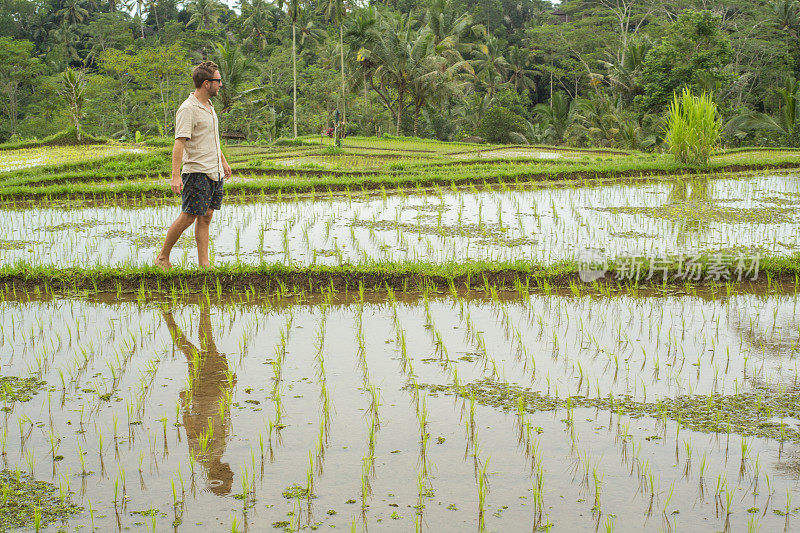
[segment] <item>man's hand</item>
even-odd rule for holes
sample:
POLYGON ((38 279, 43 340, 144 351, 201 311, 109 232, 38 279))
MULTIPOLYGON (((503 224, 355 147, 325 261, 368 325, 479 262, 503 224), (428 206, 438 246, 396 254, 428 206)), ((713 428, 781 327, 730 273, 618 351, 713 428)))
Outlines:
POLYGON ((225 179, 229 179, 231 177, 232 173, 231 167, 229 165, 226 160, 223 159, 222 164, 225 179))
POLYGON ((182 191, 183 185, 181 176, 173 174, 171 181, 171 188, 174 193, 181 193, 182 191))

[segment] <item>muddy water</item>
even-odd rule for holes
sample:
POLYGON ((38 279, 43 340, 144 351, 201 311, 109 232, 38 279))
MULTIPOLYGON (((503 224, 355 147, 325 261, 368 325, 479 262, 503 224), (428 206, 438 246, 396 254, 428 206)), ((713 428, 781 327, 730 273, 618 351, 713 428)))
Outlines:
POLYGON ((301 525, 384 531, 412 530, 449 531, 477 529, 482 518, 488 531, 527 531, 552 522, 557 530, 587 530, 610 525, 617 531, 704 530, 744 530, 750 522, 772 532, 785 526, 786 495, 798 489, 798 442, 727 433, 702 433, 679 428, 674 420, 592 408, 516 413, 513 400, 508 410, 412 385, 470 384, 489 377, 499 389, 517 384, 548 397, 624 398, 647 402, 689 394, 760 392, 768 403, 772 392, 796 387, 800 318, 796 295, 743 295, 711 300, 694 297, 605 298, 546 296, 494 301, 411 296, 396 303, 376 295, 365 303, 264 301, 251 304, 152 302, 141 304, 101 298, 0 303, 0 374, 18 376, 39 375, 49 386, 29 401, 5 404, 3 467, 27 471, 70 490, 86 511, 66 526, 90 525, 89 502, 99 530, 133 529, 230 530, 232 523, 257 531, 301 525), (487 487, 482 512, 479 502, 481 478, 487 487), (313 498, 304 496, 311 472, 313 498), (541 512, 534 489, 541 482, 541 512), (726 513, 726 490, 732 500, 726 513))
MULTIPOLYGON (((300 265, 400 261, 527 260, 545 263, 572 258, 606 259, 633 255, 661 257, 683 253, 772 254, 795 253, 798 247, 800 187, 796 176, 773 175, 738 179, 679 180, 643 185, 610 185, 599 187, 486 192, 468 191, 361 197, 323 197, 226 205, 215 216, 211 229, 213 259, 217 262, 256 264, 261 262, 300 265)), ((148 265, 161 247, 166 229, 178 212, 176 204, 138 209, 106 208, 66 209, 56 208, 0 211, 0 260, 7 265, 19 260, 63 266, 122 265, 148 265)), ((196 265, 195 243, 190 229, 184 236, 171 256, 176 264, 196 265)))

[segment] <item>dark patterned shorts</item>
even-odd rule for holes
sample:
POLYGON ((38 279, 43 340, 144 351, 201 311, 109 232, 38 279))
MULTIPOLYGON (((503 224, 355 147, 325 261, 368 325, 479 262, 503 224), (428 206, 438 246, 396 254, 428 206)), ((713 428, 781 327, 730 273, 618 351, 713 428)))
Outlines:
POLYGON ((182 194, 182 211, 188 214, 199 216, 205 215, 209 209, 216 210, 220 210, 223 196, 223 177, 217 181, 209 179, 206 173, 184 173, 182 176, 183 187, 182 194))

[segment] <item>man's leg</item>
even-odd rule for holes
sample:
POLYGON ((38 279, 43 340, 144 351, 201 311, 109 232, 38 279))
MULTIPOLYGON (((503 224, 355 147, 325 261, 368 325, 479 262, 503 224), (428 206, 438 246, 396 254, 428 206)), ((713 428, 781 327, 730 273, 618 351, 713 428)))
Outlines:
POLYGON ((210 264, 208 256, 209 244, 209 230, 214 210, 209 208, 205 215, 196 217, 195 230, 195 235, 198 252, 198 263, 200 267, 210 267, 210 264))
POLYGON ((160 253, 157 257, 155 263, 157 266, 167 269, 172 267, 169 259, 171 251, 177 241, 184 231, 196 221, 199 217, 183 212, 182 212, 169 228, 165 240, 164 244, 160 253))

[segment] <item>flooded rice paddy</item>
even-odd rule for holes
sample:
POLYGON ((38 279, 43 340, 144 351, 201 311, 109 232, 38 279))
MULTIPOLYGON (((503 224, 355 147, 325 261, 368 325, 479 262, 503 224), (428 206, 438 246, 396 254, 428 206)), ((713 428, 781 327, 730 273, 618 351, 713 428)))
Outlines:
POLYGON ((115 295, 41 300, 6 291, 0 305, 0 373, 2 381, 1 484, 15 477, 51 482, 68 512, 48 516, 46 529, 252 531, 328 528, 385 531, 677 530, 779 531, 796 529, 800 472, 800 417, 797 358, 800 347, 800 312, 797 294, 600 296, 508 295, 358 294, 276 299, 248 294, 227 302, 204 296, 125 301, 115 295))
MULTIPOLYGON (((745 253, 786 254, 798 251, 800 184, 797 174, 771 174, 745 177, 673 179, 643 184, 614 184, 585 187, 538 187, 530 184, 499 188, 439 189, 387 194, 323 194, 230 201, 217 213, 211 227, 212 261, 251 264, 278 262, 291 265, 366 263, 377 261, 406 261, 521 260, 548 263, 590 254, 607 258, 635 255, 662 257, 684 253, 745 253)), ((149 265, 162 244, 165 231, 180 209, 171 201, 159 205, 134 208, 109 207, 73 208, 50 207, 0 211, 2 264, 20 261, 60 266, 149 265)), ((173 253, 174 264, 195 265, 194 238, 188 230, 173 253)))
POLYGON ((568 158, 577 159, 583 155, 579 153, 572 153, 568 152, 522 149, 489 149, 487 150, 477 150, 479 151, 451 155, 455 159, 465 159, 478 158, 493 159, 516 158, 542 159, 551 160, 567 157, 568 158))
POLYGON ((123 154, 143 153, 147 150, 142 148, 107 145, 87 145, 85 146, 54 146, 0 151, 0 173, 27 168, 48 165, 89 161, 106 157, 123 154))

